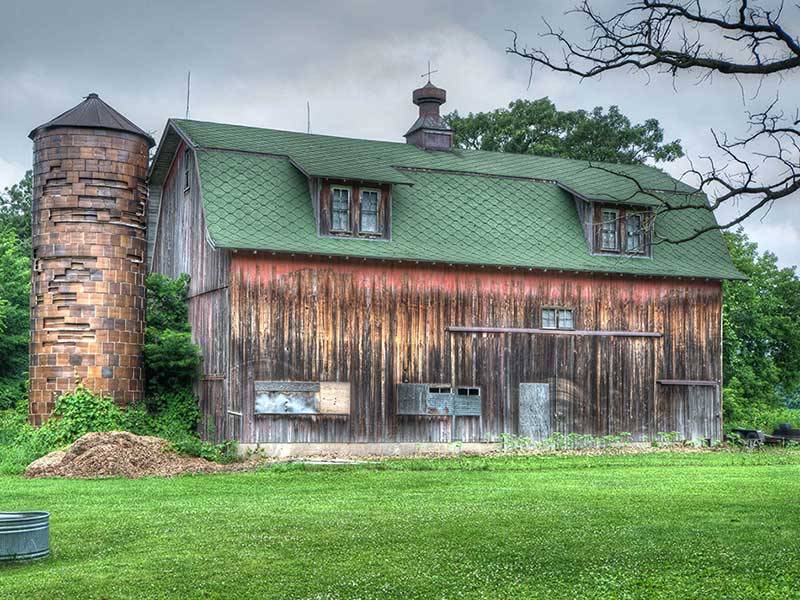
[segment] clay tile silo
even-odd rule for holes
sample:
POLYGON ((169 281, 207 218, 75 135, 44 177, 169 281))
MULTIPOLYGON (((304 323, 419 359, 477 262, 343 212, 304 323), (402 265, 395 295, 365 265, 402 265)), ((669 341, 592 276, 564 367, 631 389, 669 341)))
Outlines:
POLYGON ((146 192, 145 182, 149 148, 154 145, 154 139, 92 93, 81 103, 29 133, 34 142, 33 241, 30 365, 30 421, 37 426, 50 416, 57 396, 73 388, 78 380, 94 391, 112 396, 121 406, 139 400, 143 394, 142 353, 145 308, 146 192))

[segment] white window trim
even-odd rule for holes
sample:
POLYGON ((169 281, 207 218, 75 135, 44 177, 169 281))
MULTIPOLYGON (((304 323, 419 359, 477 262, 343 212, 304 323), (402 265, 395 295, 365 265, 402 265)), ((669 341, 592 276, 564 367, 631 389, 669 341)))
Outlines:
POLYGON ((381 190, 378 188, 359 188, 359 220, 358 227, 359 233, 366 235, 382 235, 382 224, 380 218, 381 194, 381 190), (376 215, 376 231, 366 231, 362 230, 362 205, 363 199, 362 194, 365 192, 374 192, 377 194, 376 215))
POLYGON ((607 208, 601 208, 600 233, 600 251, 607 252, 621 252, 620 244, 621 245, 619 226, 619 217, 620 213, 619 209, 607 208), (614 232, 615 230, 615 246, 612 248, 605 247, 604 242, 604 227, 608 221, 605 217, 606 213, 612 213, 615 215, 613 221, 615 225, 614 232))
POLYGON ((352 233, 352 202, 353 192, 351 187, 345 186, 330 186, 330 231, 333 233, 352 233), (333 216, 334 212, 333 208, 334 200, 334 190, 346 191, 348 200, 348 223, 349 227, 346 229, 335 229, 333 226, 333 216))

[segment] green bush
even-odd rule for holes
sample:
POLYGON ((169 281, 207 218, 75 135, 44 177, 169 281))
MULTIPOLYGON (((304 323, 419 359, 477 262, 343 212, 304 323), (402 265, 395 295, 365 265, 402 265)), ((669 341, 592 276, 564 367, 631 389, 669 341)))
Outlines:
POLYGON ((152 274, 147 277, 147 324, 145 332, 145 343, 143 351, 147 393, 147 397, 156 397, 165 394, 180 392, 190 389, 198 374, 201 361, 200 348, 191 341, 191 330, 188 318, 188 307, 189 275, 183 274, 175 280, 160 274, 152 274))
POLYGON ((795 427, 800 429, 800 409, 794 409, 783 406, 777 406, 771 405, 766 402, 753 402, 748 400, 743 386, 736 377, 732 377, 723 391, 723 404, 725 408, 726 418, 724 425, 726 433, 736 428, 758 429, 768 434, 772 434, 779 424, 788 423, 795 427))

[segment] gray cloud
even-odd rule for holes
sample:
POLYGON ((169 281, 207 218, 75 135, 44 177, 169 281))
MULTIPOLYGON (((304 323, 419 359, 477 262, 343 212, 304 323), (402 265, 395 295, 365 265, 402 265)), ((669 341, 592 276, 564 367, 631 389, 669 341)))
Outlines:
MULTIPOLYGON (((464 113, 497 108, 516 98, 551 97, 562 110, 617 104, 634 120, 658 117, 669 139, 680 138, 693 161, 712 151, 711 128, 742 135, 744 108, 738 84, 720 79, 699 86, 693 77, 665 78, 619 74, 584 83, 565 75, 536 71, 528 88, 529 65, 503 52, 510 39, 507 28, 519 30, 521 38, 537 45, 543 17, 581 36, 585 25, 579 18, 562 15, 567 4, 541 1, 471 1, 340 2, 183 1, 118 3, 104 1, 13 3, 3 5, 0 30, 0 188, 17 180, 30 163, 31 145, 26 136, 29 130, 76 103, 93 90, 140 126, 159 135, 168 117, 184 115, 186 70, 192 69, 191 117, 294 130, 306 129, 306 100, 311 102, 313 132, 399 141, 416 114, 409 97, 429 59, 439 71, 433 79, 448 90, 448 108, 464 113)), ((783 264, 800 264, 800 219, 795 198, 750 221, 745 228, 761 246, 777 253, 783 264)), ((760 98, 765 102, 778 92, 796 108, 800 87, 798 75, 765 85, 760 98)), ((800 11, 786 6, 787 24, 800 31, 800 11)), ((685 159, 665 168, 679 176, 689 164, 685 159)), ((718 214, 722 221, 745 207, 729 207, 718 214)), ((619 4, 608 0, 594 5, 613 8, 619 4)), ((756 82, 743 82, 751 94, 756 82)))

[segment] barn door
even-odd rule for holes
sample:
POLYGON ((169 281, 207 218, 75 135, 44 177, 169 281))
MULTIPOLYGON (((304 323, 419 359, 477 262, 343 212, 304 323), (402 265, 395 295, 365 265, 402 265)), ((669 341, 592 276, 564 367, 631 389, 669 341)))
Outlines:
POLYGON ((716 406, 717 386, 687 386, 687 407, 685 425, 685 431, 687 439, 719 439, 719 429, 716 406))
POLYGON ((550 385, 546 383, 520 383, 519 388, 519 435, 529 437, 533 440, 540 441, 549 437, 551 433, 551 415, 552 409, 551 404, 550 385))

